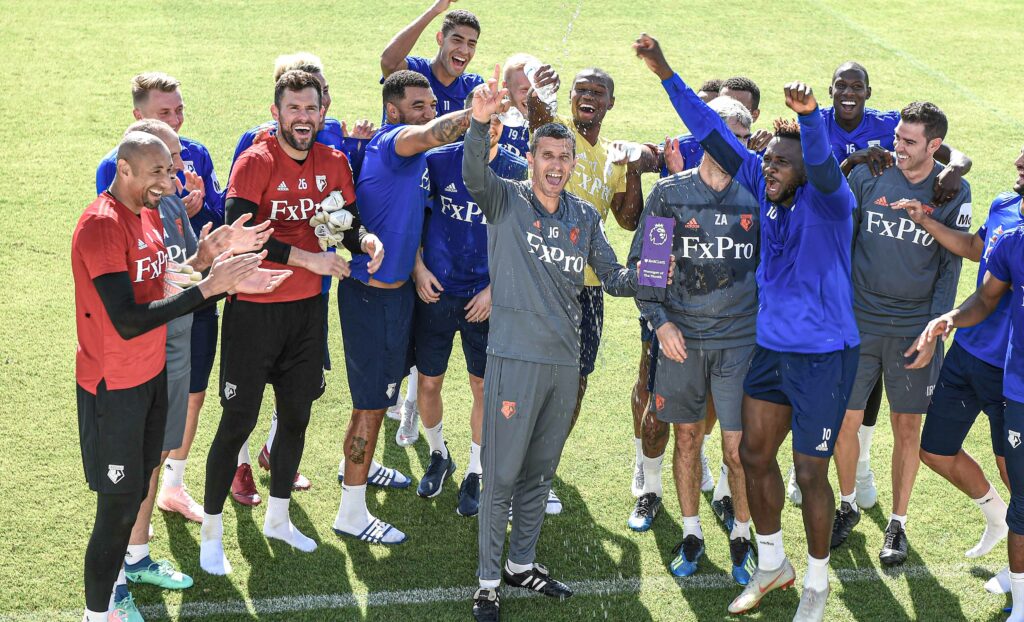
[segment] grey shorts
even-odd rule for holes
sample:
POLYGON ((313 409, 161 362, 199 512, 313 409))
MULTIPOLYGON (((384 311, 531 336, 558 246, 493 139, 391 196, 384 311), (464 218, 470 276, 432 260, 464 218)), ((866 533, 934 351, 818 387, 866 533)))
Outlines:
POLYGON ((932 361, 923 369, 908 370, 905 365, 914 359, 904 358, 904 353, 915 341, 917 337, 903 337, 881 336, 862 333, 857 373, 848 406, 850 410, 865 410, 868 397, 881 374, 891 412, 922 414, 927 411, 940 372, 943 359, 943 345, 939 341, 932 361))
POLYGON ((705 418, 708 390, 712 396, 719 421, 723 430, 737 432, 742 430, 741 409, 743 394, 743 382, 749 366, 754 345, 720 349, 708 349, 692 348, 687 350, 688 358, 681 364, 666 357, 663 352, 659 353, 654 393, 657 418, 665 423, 695 423, 705 418))
POLYGON ((179 448, 182 443, 186 423, 191 374, 191 321, 177 325, 173 323, 169 325, 166 351, 167 361, 166 365, 168 390, 167 399, 168 408, 162 447, 162 451, 171 451, 179 448))

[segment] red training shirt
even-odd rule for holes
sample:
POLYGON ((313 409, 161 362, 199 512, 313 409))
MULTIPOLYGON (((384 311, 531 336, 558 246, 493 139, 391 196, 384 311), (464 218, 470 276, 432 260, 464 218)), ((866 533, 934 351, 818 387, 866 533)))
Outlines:
POLYGON ((164 298, 163 278, 168 257, 163 241, 163 228, 158 210, 145 208, 138 216, 107 192, 103 192, 86 209, 77 223, 72 240, 72 268, 75 286, 76 320, 78 340, 76 359, 76 381, 81 387, 94 394, 99 383, 105 378, 108 390, 125 389, 141 385, 155 377, 165 366, 166 326, 161 326, 129 340, 122 339, 114 327, 92 280, 104 274, 127 272, 131 280, 136 303, 143 304, 164 298))
MULTIPOLYGON (((347 205, 355 201, 355 192, 350 165, 344 153, 322 144, 314 143, 304 162, 297 162, 281 148, 277 136, 247 148, 234 165, 225 199, 236 197, 259 205, 252 226, 271 219, 276 240, 315 254, 321 252, 314 230, 308 222, 321 209, 320 202, 334 190, 340 190, 347 205)), ((238 299, 252 302, 267 303, 301 300, 321 293, 323 277, 305 269, 264 261, 263 268, 292 270, 293 274, 274 291, 266 294, 253 295, 239 294, 238 299)))

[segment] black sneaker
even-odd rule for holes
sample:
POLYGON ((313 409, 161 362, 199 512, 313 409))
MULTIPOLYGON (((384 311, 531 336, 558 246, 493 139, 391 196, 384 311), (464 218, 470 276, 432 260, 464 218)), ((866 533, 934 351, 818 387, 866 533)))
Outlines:
POLYGON ((731 532, 734 525, 735 519, 733 504, 730 496, 725 496, 718 500, 713 500, 711 504, 714 513, 722 523, 726 530, 731 532))
POLYGON ((460 516, 469 517, 477 515, 479 510, 479 499, 481 490, 480 475, 475 473, 468 473, 461 484, 458 496, 458 503, 456 511, 460 516))
POLYGON ((662 499, 652 492, 641 495, 637 500, 634 509, 627 522, 628 527, 635 531, 641 532, 649 530, 655 517, 657 516, 662 504, 662 499))
POLYGON ((853 529, 859 522, 861 517, 859 510, 854 508, 850 503, 844 501, 836 511, 832 531, 830 548, 834 549, 842 545, 850 535, 853 529))
POLYGON ((879 555, 881 562, 888 566, 892 566, 901 564, 905 562, 908 554, 908 542, 905 530, 900 522, 895 520, 891 520, 885 531, 884 545, 879 555))
POLYGON ((732 575, 735 581, 740 585, 746 586, 749 582, 753 572, 756 568, 756 563, 752 543, 748 538, 738 537, 730 540, 730 554, 732 565, 732 575))
POLYGON ((572 596, 573 592, 568 586, 561 582, 551 578, 548 569, 541 564, 535 563, 531 569, 521 573, 512 574, 505 566, 502 572, 504 581, 510 586, 530 589, 550 597, 564 599, 572 596))
POLYGON ((498 622, 500 618, 499 614, 500 600, 499 592, 497 588, 479 588, 474 595, 473 615, 476 622, 498 622))
POLYGON ((440 451, 435 451, 431 453, 429 465, 417 488, 417 494, 422 497, 427 498, 432 498, 440 494, 444 482, 451 477, 455 470, 455 465, 450 453, 448 458, 442 458, 440 451))

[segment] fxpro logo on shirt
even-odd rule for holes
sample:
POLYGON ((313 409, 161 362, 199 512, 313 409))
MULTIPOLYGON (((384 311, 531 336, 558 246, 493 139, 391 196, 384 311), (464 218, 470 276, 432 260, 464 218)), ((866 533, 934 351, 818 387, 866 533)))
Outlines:
MULTIPOLYGON (((166 267, 168 260, 168 256, 166 251, 161 249, 155 255, 148 255, 135 260, 135 275, 134 282, 141 282, 145 280, 157 279, 161 277, 166 267)), ((152 230, 144 234, 151 245, 156 240, 162 240, 162 232, 152 228, 152 230)), ((137 242, 138 250, 142 251, 147 249, 148 245, 140 239, 137 242)))
MULTIPOLYGON (((545 240, 541 235, 526 231, 527 241, 532 253, 542 261, 556 266, 564 272, 579 274, 584 270, 585 261, 583 255, 573 255, 568 253, 562 248, 545 244, 545 240)), ((552 239, 559 239, 561 232, 557 226, 548 227, 548 237, 552 239)))
POLYGON ((895 221, 886 220, 881 213, 868 210, 866 214, 867 218, 866 223, 868 233, 910 242, 925 247, 931 246, 934 242, 934 238, 923 229, 918 227, 911 219, 902 217, 895 221))

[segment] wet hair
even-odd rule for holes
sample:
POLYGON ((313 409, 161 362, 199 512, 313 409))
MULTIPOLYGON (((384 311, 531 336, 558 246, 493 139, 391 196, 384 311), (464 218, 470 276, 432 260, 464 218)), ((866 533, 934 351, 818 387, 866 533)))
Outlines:
POLYGON ((799 123, 793 119, 786 119, 778 118, 773 121, 774 136, 780 138, 787 138, 801 141, 801 136, 799 123))
POLYGON ((481 31, 480 23, 478 19, 472 12, 462 9, 458 9, 447 12, 441 27, 442 36, 447 37, 457 26, 466 26, 476 31, 478 38, 481 31))
POLYGON ((849 70, 855 70, 863 73, 865 86, 869 86, 869 77, 868 72, 864 66, 855 61, 847 61, 837 67, 833 74, 832 81, 833 82, 838 78, 839 74, 849 70))
POLYGON ((409 70, 400 70, 393 73, 384 81, 383 88, 383 101, 385 105, 388 103, 396 104, 405 98, 405 90, 409 87, 430 89, 430 84, 426 77, 419 73, 409 70))
POLYGON ((162 150, 169 153, 166 146, 162 140, 156 136, 145 132, 133 131, 125 134, 118 146, 116 158, 117 161, 123 160, 127 161, 133 172, 137 171, 136 166, 140 158, 154 150, 162 150))
POLYGON ((323 64, 320 58, 312 53, 299 51, 295 53, 278 56, 275 61, 274 76, 275 84, 285 72, 292 70, 299 70, 314 74, 323 74, 323 64))
POLYGON ((147 72, 135 76, 132 80, 131 89, 134 108, 137 108, 145 103, 148 99, 150 91, 155 90, 168 93, 172 93, 178 90, 180 86, 180 82, 175 78, 165 73, 159 72, 147 72))
POLYGON ((914 123, 923 124, 925 137, 929 141, 938 138, 944 140, 948 127, 948 122, 946 116, 936 105, 929 102, 914 102, 904 107, 900 112, 901 121, 908 123, 914 123))
POLYGON ((737 76, 726 79, 720 84, 720 91, 727 88, 734 91, 741 91, 751 94, 753 110, 759 109, 760 95, 760 90, 754 81, 746 77, 741 76, 737 76))
POLYGON ((511 70, 524 69, 527 64, 534 63, 538 65, 543 64, 535 57, 526 53, 517 53, 507 58, 502 68, 502 77, 507 80, 508 74, 511 70))
POLYGON ((543 125, 534 132, 531 132, 530 143, 530 153, 536 155, 537 146, 540 138, 552 138, 560 140, 569 140, 573 155, 575 155, 575 138, 573 132, 563 124, 555 122, 551 122, 543 125))
POLYGON ((144 119, 133 122, 125 131, 124 137, 133 132, 139 132, 159 136, 164 133, 166 133, 172 136, 177 136, 176 132, 165 122, 155 119, 144 119))
POLYGON ((296 92, 304 90, 308 88, 314 88, 317 94, 318 106, 322 101, 322 88, 320 82, 311 73, 300 70, 290 70, 282 74, 276 82, 275 87, 274 102, 279 108, 285 91, 291 91, 296 92))
POLYGON ((591 74, 596 77, 597 80, 604 83, 608 90, 610 97, 614 97, 614 81, 608 73, 602 69, 595 67, 589 67, 591 68, 586 68, 577 73, 576 77, 574 78, 574 82, 579 79, 580 75, 586 72, 591 74))
POLYGON ((706 104, 713 110, 727 123, 732 119, 736 120, 745 128, 749 130, 753 122, 753 119, 751 114, 741 102, 729 96, 719 96, 706 104))
POLYGON ((712 92, 716 93, 720 92, 722 86, 723 80, 718 78, 714 78, 705 81, 697 91, 712 92))

